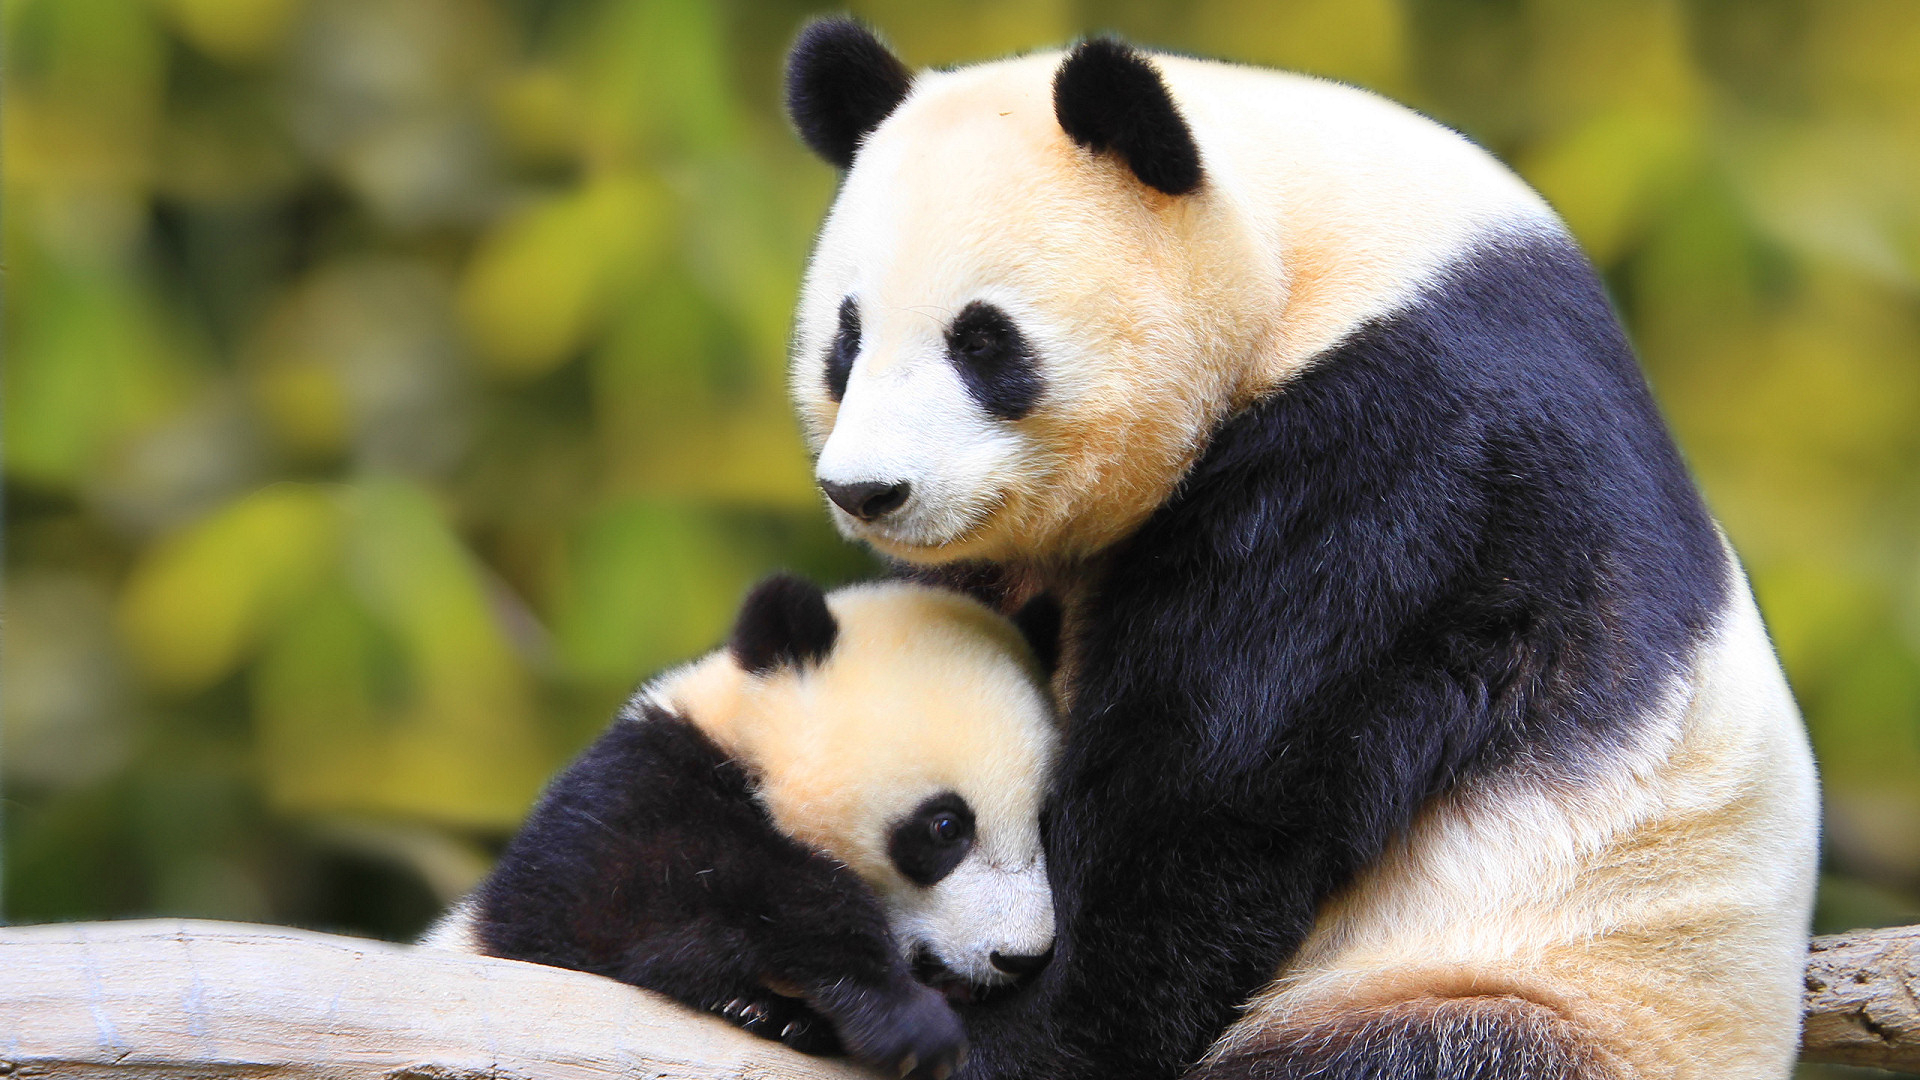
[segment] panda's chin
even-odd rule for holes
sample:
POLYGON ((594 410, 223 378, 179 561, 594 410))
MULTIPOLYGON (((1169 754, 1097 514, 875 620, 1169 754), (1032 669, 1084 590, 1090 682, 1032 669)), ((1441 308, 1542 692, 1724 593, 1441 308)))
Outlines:
POLYGON ((997 507, 972 517, 955 528, 936 530, 918 530, 863 523, 838 510, 833 512, 839 531, 848 539, 866 543, 887 556, 919 565, 935 565, 968 560, 994 561, 1011 556, 1006 539, 995 525, 999 517, 997 507))

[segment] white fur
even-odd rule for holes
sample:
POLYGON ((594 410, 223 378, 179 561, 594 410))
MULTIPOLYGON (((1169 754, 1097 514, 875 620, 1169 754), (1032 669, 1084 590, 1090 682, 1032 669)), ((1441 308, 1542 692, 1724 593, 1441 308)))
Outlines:
POLYGON ((439 918, 416 942, 418 946, 467 953, 480 953, 484 949, 476 934, 473 900, 464 897, 439 918))
POLYGON ((974 984, 1006 983, 1012 977, 991 965, 992 953, 1020 957, 1042 956, 1051 947, 1054 929, 1052 899, 1043 856, 1036 852, 1017 852, 1001 860, 976 850, 942 881, 927 889, 895 887, 885 893, 890 919, 905 949, 926 948, 949 969, 974 984))
POLYGON ((819 481, 850 484, 884 478, 909 480, 912 490, 903 508, 872 528, 901 544, 933 547, 957 541, 998 507, 991 493, 1017 474, 1025 451, 1019 434, 994 420, 973 403, 953 366, 947 362, 937 326, 931 344, 917 341, 910 353, 883 370, 856 360, 840 415, 843 421, 821 449, 814 473, 819 481))

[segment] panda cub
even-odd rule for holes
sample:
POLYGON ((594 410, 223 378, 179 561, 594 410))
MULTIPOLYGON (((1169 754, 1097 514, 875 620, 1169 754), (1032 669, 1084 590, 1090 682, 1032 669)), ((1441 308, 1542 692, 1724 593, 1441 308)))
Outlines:
POLYGON ((1058 738, 1040 662, 1016 625, 958 593, 900 582, 871 583, 826 594, 806 580, 775 575, 749 593, 727 647, 641 687, 602 736, 552 782, 489 876, 426 936, 423 944, 583 970, 654 990, 810 1053, 839 1052, 895 1074, 944 1078, 966 1053, 961 1023, 935 983, 957 998, 1034 973, 1049 956, 1054 919, 1037 821, 1058 738))

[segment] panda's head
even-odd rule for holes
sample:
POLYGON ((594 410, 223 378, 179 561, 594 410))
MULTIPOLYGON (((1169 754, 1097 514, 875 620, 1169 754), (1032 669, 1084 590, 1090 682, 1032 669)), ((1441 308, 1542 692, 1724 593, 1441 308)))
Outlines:
POLYGON ((779 828, 804 844, 838 858, 877 891, 906 955, 974 985, 1005 983, 1040 967, 1051 946, 1055 924, 1039 830, 1040 808, 1059 737, 1036 653, 1013 624, 962 594, 903 582, 872 583, 824 593, 804 580, 779 575, 758 585, 743 606, 728 649, 662 685, 663 704, 688 717, 755 773, 758 795, 779 828))
POLYGON ((1033 55, 964 69, 910 74, 868 31, 849 21, 828 21, 805 30, 788 63, 788 106, 801 133, 819 153, 849 171, 816 247, 797 318, 792 384, 816 456, 816 477, 842 530, 896 556, 922 562, 1094 549, 1123 533, 1163 500, 1239 380, 1234 361, 1264 329, 1257 318, 1236 325, 1233 314, 1259 308, 1239 295, 1261 287, 1261 255, 1233 231, 1207 227, 1221 212, 1189 130, 1150 60, 1115 42, 1088 41, 1069 55, 1033 55))
POLYGON ((830 19, 804 29, 788 60, 788 109, 803 140, 846 173, 811 260, 796 319, 790 384, 816 458, 816 477, 843 532, 907 561, 1077 559, 1129 533, 1168 498, 1223 417, 1296 374, 1354 327, 1399 303, 1456 252, 1509 221, 1548 222, 1552 213, 1501 165, 1452 131, 1366 92, 1313 79, 1180 57, 1146 55, 1110 39, 953 70, 910 72, 858 23, 830 19))

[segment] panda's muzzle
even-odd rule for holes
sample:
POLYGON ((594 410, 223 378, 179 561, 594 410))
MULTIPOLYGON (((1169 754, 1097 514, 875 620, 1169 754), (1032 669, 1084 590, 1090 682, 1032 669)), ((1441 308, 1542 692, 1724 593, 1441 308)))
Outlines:
POLYGON ((848 514, 864 522, 873 522, 893 512, 905 504, 911 492, 911 485, 904 481, 866 481, 844 484, 822 479, 818 481, 820 487, 833 503, 848 514))

